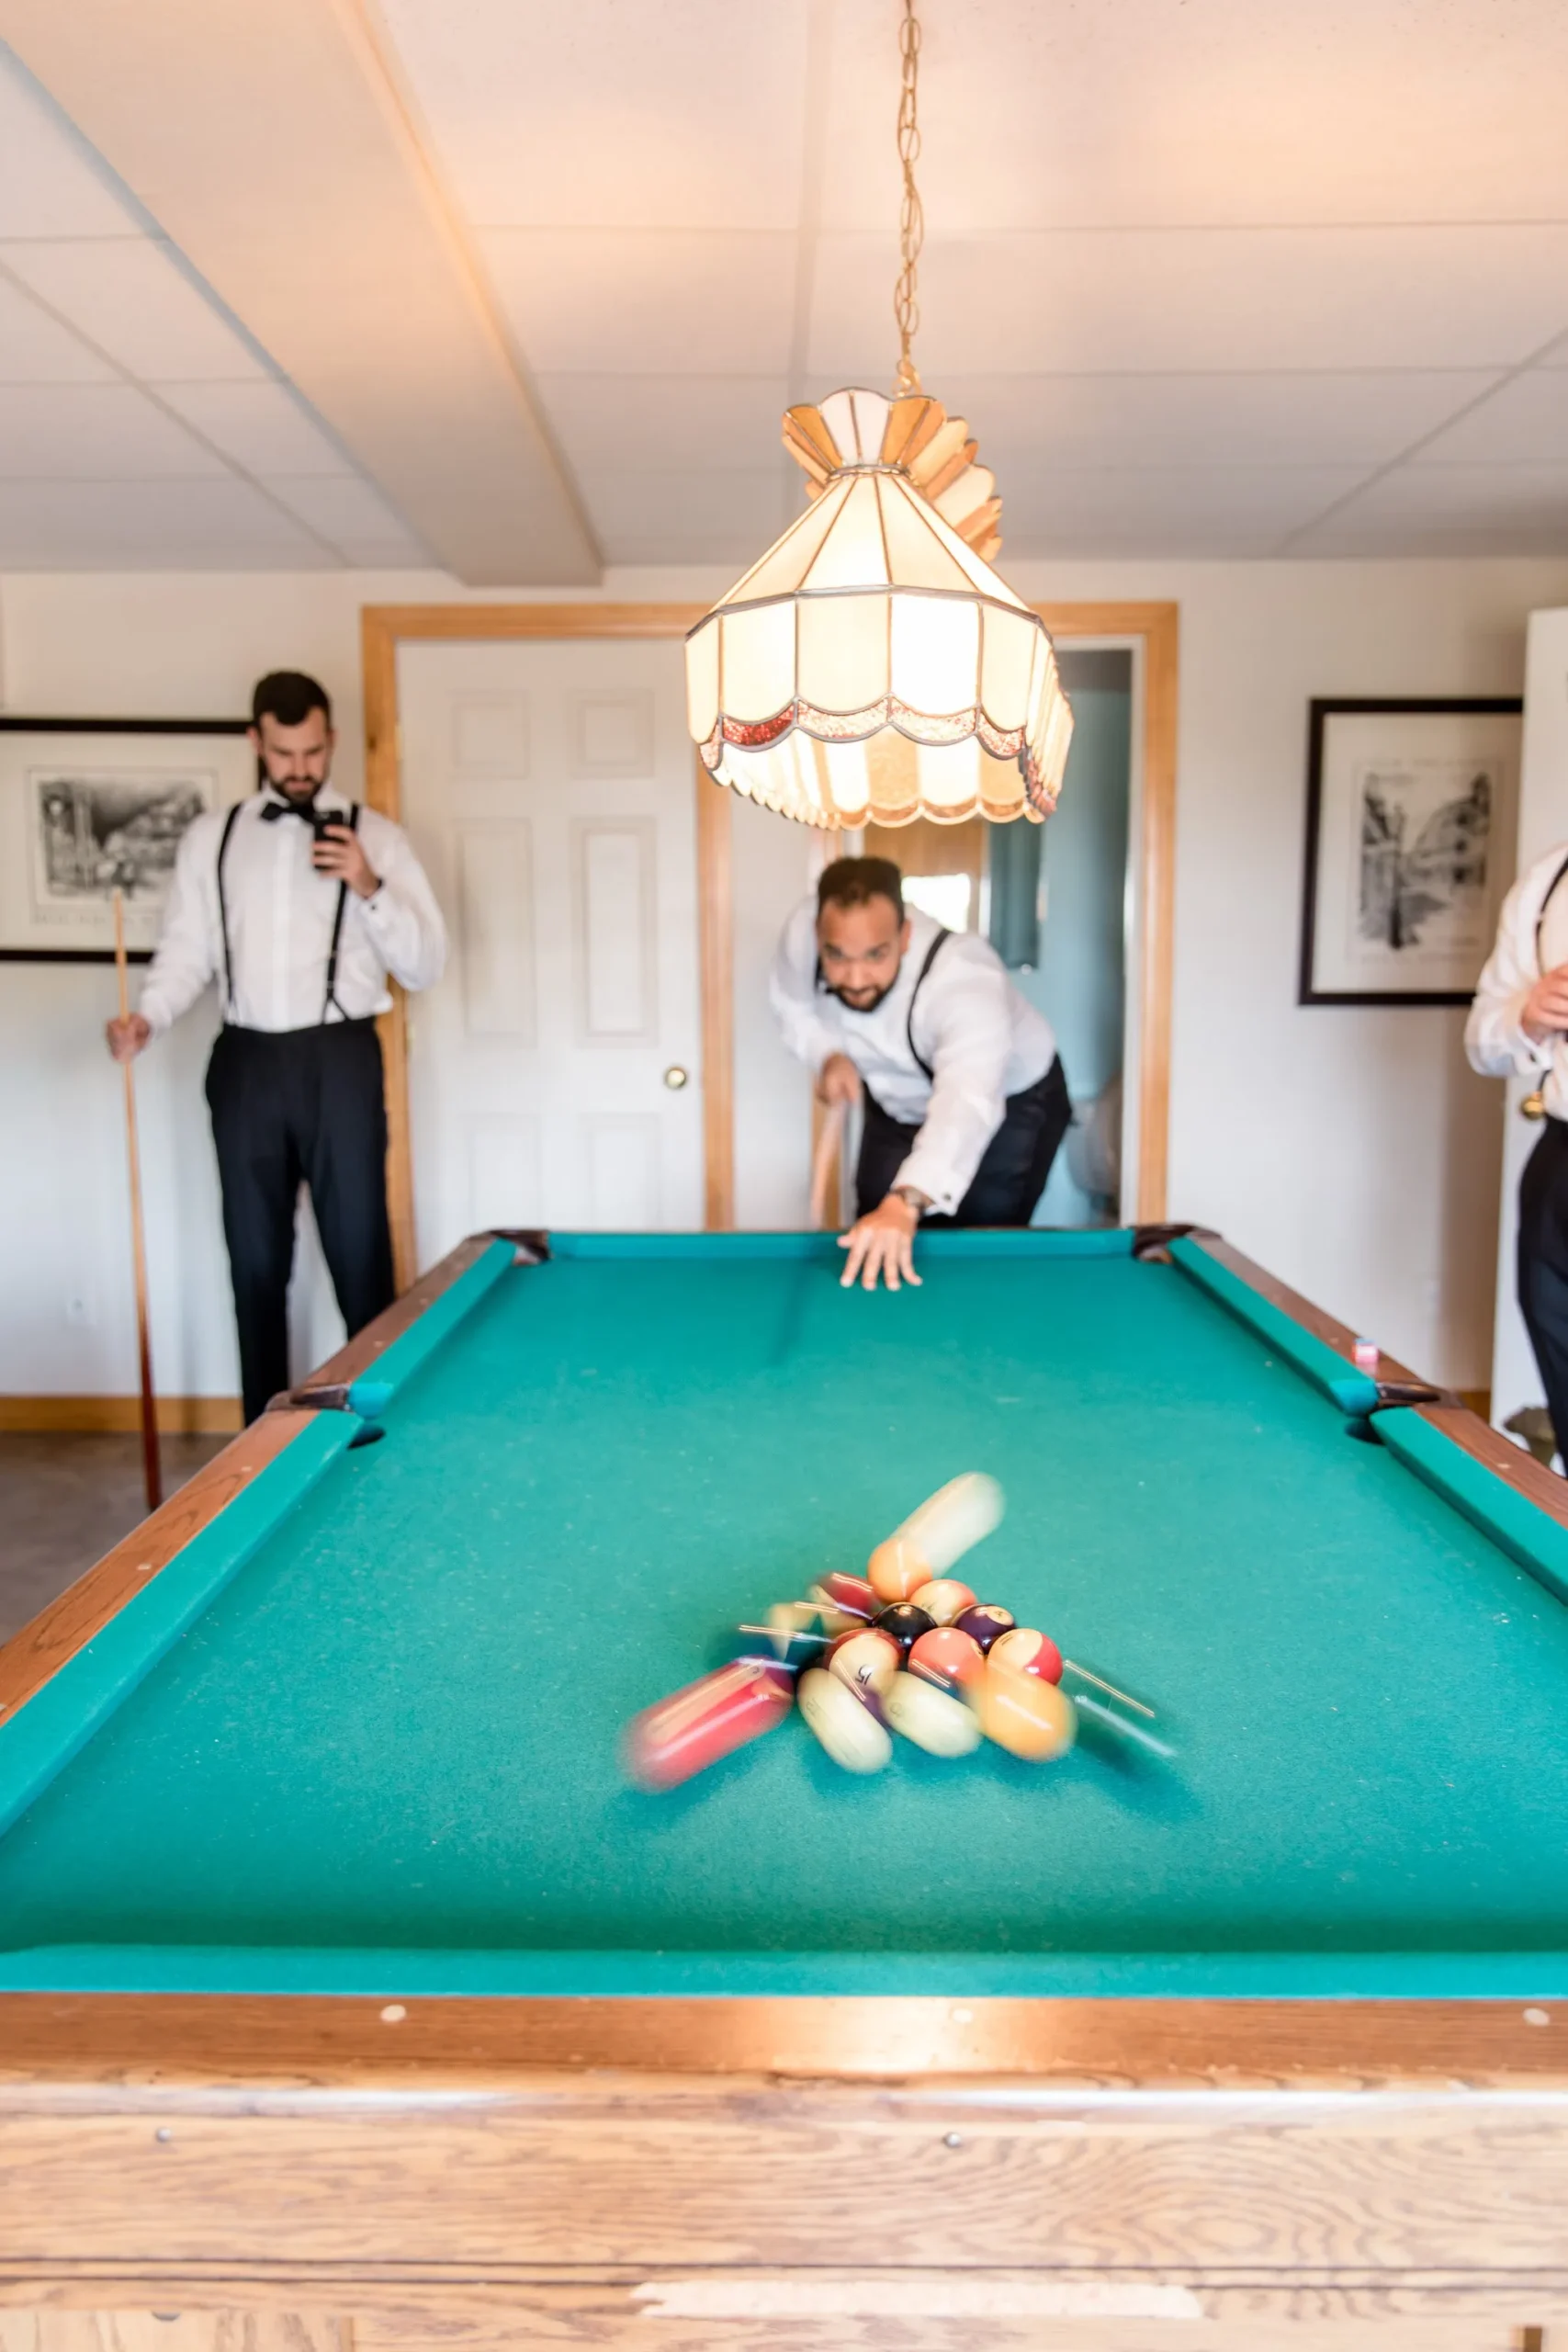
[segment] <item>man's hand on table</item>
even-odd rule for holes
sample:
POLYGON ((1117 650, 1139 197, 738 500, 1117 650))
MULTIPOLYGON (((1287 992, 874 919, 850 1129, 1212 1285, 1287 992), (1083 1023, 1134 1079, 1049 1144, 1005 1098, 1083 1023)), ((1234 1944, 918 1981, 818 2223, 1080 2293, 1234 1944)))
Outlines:
POLYGON ((1522 1009, 1521 1024, 1528 1035, 1538 1045, 1544 1045, 1552 1035, 1568 1030, 1568 964, 1558 966, 1543 974, 1529 991, 1522 1009))
POLYGON ((880 1276, 891 1292, 899 1289, 903 1281, 919 1287, 922 1279, 914 1272, 913 1239, 919 1222, 919 1209, 915 1200, 892 1193, 875 1209, 859 1219, 847 1234, 840 1238, 840 1247, 849 1252, 840 1286, 852 1286, 858 1279, 866 1290, 874 1290, 880 1276))

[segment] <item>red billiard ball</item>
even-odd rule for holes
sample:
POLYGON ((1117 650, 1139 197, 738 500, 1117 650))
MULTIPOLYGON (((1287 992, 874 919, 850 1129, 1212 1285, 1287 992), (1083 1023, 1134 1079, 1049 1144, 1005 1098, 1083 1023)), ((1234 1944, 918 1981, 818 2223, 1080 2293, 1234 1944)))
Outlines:
POLYGON ((908 1671, 945 1690, 963 1696, 985 1672, 985 1659, 976 1643, 955 1626, 938 1626, 916 1639, 909 1651, 906 1662, 908 1671))
POLYGON ((1040 1678, 1053 1684, 1059 1683, 1063 1669, 1063 1657, 1056 1645, 1041 1632, 1031 1628, 1016 1627, 998 1635, 988 1653, 989 1662, 1040 1678))
POLYGON ((998 1604, 978 1603, 962 1612, 955 1621, 957 1628, 970 1636, 986 1654, 1001 1634, 1013 1629, 1017 1622, 1011 1612, 998 1604))
POLYGON ((819 1596, 826 1604, 844 1614, 869 1622, 874 1618, 883 1604, 867 1579, 846 1572, 832 1571, 822 1576, 812 1589, 812 1599, 819 1596))

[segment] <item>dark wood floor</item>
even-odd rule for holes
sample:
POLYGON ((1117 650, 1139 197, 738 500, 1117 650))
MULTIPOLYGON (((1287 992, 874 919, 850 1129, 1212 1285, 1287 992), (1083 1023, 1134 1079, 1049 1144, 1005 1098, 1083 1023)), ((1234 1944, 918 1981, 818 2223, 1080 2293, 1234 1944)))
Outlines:
MULTIPOLYGON (((145 1515, 140 1440, 135 1435, 0 1433, 0 1641, 5 1641, 83 1573, 145 1515)), ((165 1437, 162 1449, 165 1493, 173 1491, 229 1442, 223 1435, 165 1437)))

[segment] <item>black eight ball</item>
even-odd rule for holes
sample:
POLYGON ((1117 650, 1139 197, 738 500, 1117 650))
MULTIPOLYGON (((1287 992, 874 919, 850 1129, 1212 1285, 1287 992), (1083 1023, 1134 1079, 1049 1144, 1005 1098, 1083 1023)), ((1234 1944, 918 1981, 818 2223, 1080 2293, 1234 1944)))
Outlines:
POLYGON ((888 1634, 898 1643, 901 1653, 906 1657, 914 1642, 922 1634, 933 1628, 936 1621, 923 1610, 909 1602, 898 1602, 885 1608, 874 1621, 877 1628, 888 1634))

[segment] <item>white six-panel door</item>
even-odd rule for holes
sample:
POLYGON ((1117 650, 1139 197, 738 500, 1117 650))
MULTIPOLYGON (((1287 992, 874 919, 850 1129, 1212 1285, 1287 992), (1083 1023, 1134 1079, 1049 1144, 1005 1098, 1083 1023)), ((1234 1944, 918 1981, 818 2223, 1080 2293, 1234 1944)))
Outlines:
POLYGON ((406 644, 398 652, 403 816, 446 912, 453 948, 444 981, 411 1004, 409 1080, 418 1250, 424 1266, 468 1232, 491 1225, 622 1229, 694 1228, 703 1222, 703 1121, 693 753, 686 733, 681 641, 571 640, 406 644))

